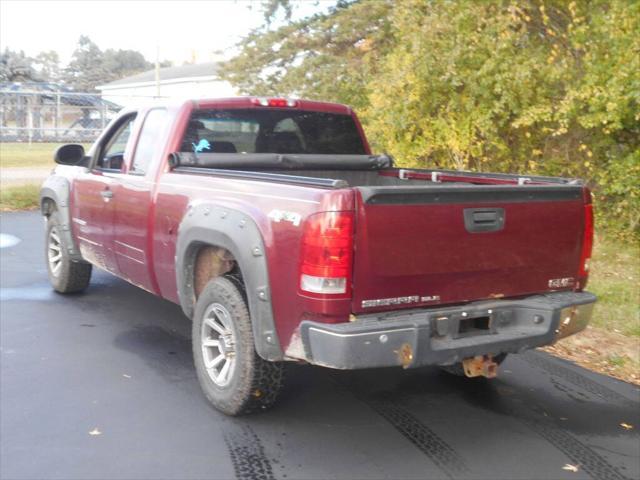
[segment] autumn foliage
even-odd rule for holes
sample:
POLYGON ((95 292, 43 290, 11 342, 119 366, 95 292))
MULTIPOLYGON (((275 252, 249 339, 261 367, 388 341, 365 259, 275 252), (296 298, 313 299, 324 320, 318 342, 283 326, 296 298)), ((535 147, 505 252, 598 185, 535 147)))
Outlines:
POLYGON ((296 95, 348 103, 358 109, 375 149, 393 154, 401 165, 572 176, 588 179, 595 193, 601 225, 607 224, 620 231, 638 235, 640 223, 640 2, 620 0, 562 1, 477 1, 362 0, 353 2, 339 2, 327 12, 277 26, 267 25, 241 41, 239 54, 225 65, 225 76, 246 94, 296 95))

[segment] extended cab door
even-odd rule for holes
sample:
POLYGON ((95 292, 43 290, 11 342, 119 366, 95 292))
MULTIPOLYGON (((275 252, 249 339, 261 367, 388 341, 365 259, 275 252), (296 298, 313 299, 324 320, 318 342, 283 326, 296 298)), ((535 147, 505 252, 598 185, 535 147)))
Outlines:
POLYGON ((166 129, 168 121, 167 109, 155 108, 148 111, 144 117, 127 173, 120 177, 114 193, 114 248, 117 265, 120 275, 135 285, 152 292, 158 292, 153 272, 152 246, 149 235, 152 225, 154 207, 153 196, 156 174, 166 140, 166 129))
POLYGON ((101 139, 95 151, 90 169, 74 179, 71 205, 73 230, 83 257, 92 263, 113 273, 117 271, 113 248, 114 188, 117 183, 117 177, 122 174, 122 169, 126 158, 131 149, 130 143, 132 127, 136 114, 132 113, 119 119, 101 139))

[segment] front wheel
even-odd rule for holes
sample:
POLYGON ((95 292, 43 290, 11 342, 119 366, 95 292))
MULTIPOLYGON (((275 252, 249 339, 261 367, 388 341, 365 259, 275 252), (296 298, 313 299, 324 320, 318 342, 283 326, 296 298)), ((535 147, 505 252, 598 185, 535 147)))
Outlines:
POLYGON ((54 290, 60 293, 74 293, 82 291, 89 285, 92 269, 91 264, 72 261, 69 255, 70 246, 64 237, 61 225, 59 221, 57 212, 54 212, 47 218, 45 240, 45 256, 47 267, 49 280, 54 290))
POLYGON ((211 404, 219 410, 229 415, 239 415, 270 407, 275 403, 283 383, 283 364, 265 361, 256 353, 250 315, 241 291, 227 278, 219 277, 210 281, 202 291, 196 304, 192 329, 192 344, 194 360, 198 378, 204 394, 211 404))

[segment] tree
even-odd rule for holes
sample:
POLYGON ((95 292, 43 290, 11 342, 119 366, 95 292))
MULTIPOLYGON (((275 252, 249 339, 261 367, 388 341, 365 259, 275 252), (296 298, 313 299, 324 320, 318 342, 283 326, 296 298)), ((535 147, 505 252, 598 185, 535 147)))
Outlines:
POLYGON ((133 50, 109 49, 103 52, 88 36, 81 36, 76 49, 73 54, 71 62, 65 70, 65 81, 78 91, 91 91, 98 85, 148 70, 154 66, 144 58, 141 53, 133 50))
MULTIPOLYGON (((240 54, 222 66, 221 76, 235 85, 244 93, 260 95, 289 94, 346 102, 356 106, 366 104, 366 87, 391 41, 388 17, 393 5, 392 0, 378 0, 363 2, 339 2, 326 13, 320 13, 275 29, 269 29, 267 25, 252 32, 239 43, 240 54)), ((278 2, 269 0, 265 5, 265 16, 269 21, 277 10, 278 2)), ((290 16, 289 2, 284 2, 285 13, 290 16)))
POLYGON ((128 76, 148 70, 153 68, 153 64, 147 61, 141 53, 133 50, 117 50, 109 49, 104 52, 103 59, 103 67, 107 74, 105 81, 110 81, 128 76))
POLYGON ((4 52, 0 54, 0 82, 21 82, 38 80, 37 75, 33 67, 33 59, 25 55, 24 51, 13 51, 7 48, 5 48, 4 52))
POLYGON ((613 218, 637 233, 640 222, 640 60, 640 4, 623 0, 580 2, 546 1, 506 2, 426 2, 409 0, 403 2, 394 10, 392 21, 397 43, 385 58, 380 74, 372 81, 365 118, 371 134, 379 147, 394 153, 405 165, 426 165, 481 170, 516 171, 524 173, 575 176, 588 179, 602 208, 608 213, 600 218, 613 218))
POLYGON ((102 84, 107 76, 107 72, 104 66, 104 54, 96 44, 87 36, 82 35, 79 39, 77 47, 73 53, 71 61, 65 70, 65 82, 77 90, 88 92, 94 90, 96 85, 102 84))
POLYGON ((51 50, 47 51, 43 51, 36 56, 34 60, 34 65, 38 72, 38 76, 44 81, 57 82, 60 78, 60 62, 58 52, 51 50))
POLYGON ((284 16, 286 20, 290 20, 292 16, 293 10, 293 6, 290 0, 263 0, 261 7, 265 22, 268 26, 273 21, 279 11, 281 10, 284 12, 284 16))
POLYGON ((283 0, 269 0, 264 3, 266 24, 239 42, 240 53, 225 65, 222 74, 244 93, 260 95, 298 95, 348 103, 358 108, 374 148, 392 153, 401 165, 575 176, 587 179, 595 192, 601 222, 611 218, 637 234, 640 227, 640 5, 624 0, 594 0, 584 2, 557 0, 469 1, 380 0, 340 1, 327 12, 275 27, 269 20, 290 3, 283 0))

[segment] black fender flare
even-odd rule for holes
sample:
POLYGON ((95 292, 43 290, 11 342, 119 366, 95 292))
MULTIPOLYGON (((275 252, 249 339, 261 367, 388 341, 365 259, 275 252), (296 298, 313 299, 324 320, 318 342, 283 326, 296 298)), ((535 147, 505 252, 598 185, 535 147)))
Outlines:
POLYGON ((39 200, 40 209, 43 216, 48 217, 49 211, 47 205, 47 201, 51 201, 55 204, 58 214, 60 223, 61 233, 68 246, 68 253, 72 261, 79 262, 83 261, 80 251, 72 235, 70 207, 70 187, 69 180, 63 176, 53 174, 44 181, 40 189, 39 200))
POLYGON ((255 221, 245 213, 235 209, 208 203, 201 203, 189 206, 179 226, 176 248, 176 271, 178 295, 182 309, 187 317, 192 318, 195 305, 194 270, 197 252, 202 247, 208 245, 225 248, 233 255, 241 271, 252 323, 256 351, 264 360, 275 361, 283 360, 284 356, 275 327, 270 293, 267 263, 262 235, 255 221))

